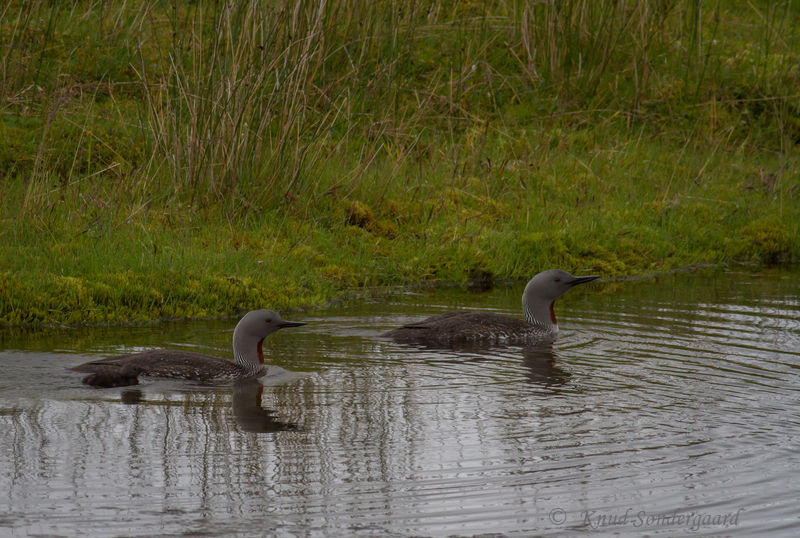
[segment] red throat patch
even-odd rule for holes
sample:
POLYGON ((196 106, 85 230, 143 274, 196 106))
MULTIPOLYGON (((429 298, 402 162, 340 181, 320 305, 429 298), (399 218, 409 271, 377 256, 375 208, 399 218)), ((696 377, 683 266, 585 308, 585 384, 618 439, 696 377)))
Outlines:
MULTIPOLYGON (((557 320, 554 311, 554 301, 550 303, 550 308, 549 306, 550 312, 550 317, 553 324, 557 324, 557 320)), ((259 349, 260 351, 260 346, 259 349)))
MULTIPOLYGON (((262 347, 263 339, 262 339, 258 341, 257 348, 257 353, 259 361, 259 363, 264 364, 264 359, 262 347)), ((552 305, 551 307, 551 313, 552 311, 552 305)))

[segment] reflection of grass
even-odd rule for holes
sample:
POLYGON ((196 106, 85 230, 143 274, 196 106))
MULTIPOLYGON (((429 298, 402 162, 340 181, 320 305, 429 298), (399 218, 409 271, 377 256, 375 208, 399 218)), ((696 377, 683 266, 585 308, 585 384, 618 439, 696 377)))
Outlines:
POLYGON ((798 256, 800 104, 800 51, 796 15, 782 3, 686 3, 562 1, 556 2, 433 2, 425 5, 345 0, 318 5, 201 2, 174 9, 161 3, 14 2, 0 14, 0 219, 0 322, 92 322, 210 316, 263 305, 281 308, 318 304, 355 287, 433 280, 463 281, 475 269, 520 279, 552 266, 611 275, 659 271, 691 263, 743 259, 770 262, 798 256))

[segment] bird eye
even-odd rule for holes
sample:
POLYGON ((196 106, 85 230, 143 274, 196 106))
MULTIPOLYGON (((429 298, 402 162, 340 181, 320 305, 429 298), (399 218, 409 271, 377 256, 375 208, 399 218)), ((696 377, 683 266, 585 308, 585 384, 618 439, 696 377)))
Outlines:
POLYGON ((266 323, 271 323, 272 319, 271 321, 271 318, 267 318, 269 319, 266 319, 266 323))
POLYGON ((559 277, 555 277, 554 280, 556 282, 560 282, 560 278, 559 277))

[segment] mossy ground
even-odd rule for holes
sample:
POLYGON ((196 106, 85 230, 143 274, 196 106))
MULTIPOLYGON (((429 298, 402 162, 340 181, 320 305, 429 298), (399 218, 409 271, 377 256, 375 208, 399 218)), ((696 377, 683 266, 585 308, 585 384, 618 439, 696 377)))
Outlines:
MULTIPOLYGON (((580 74, 568 55, 546 65, 520 59, 530 34, 507 32, 506 27, 533 23, 517 2, 470 3, 434 2, 428 14, 397 13, 377 2, 363 12, 375 48, 365 48, 357 21, 345 31, 335 11, 317 25, 310 13, 307 28, 280 9, 271 17, 299 32, 328 32, 328 53, 299 50, 296 35, 276 48, 295 62, 293 69, 263 73, 230 43, 231 57, 209 69, 220 84, 190 63, 204 56, 218 32, 199 32, 189 44, 172 42, 162 23, 191 24, 190 13, 206 27, 230 23, 209 5, 204 13, 169 11, 156 2, 131 6, 78 3, 65 13, 48 3, 13 4, 0 20, 5 74, 0 112, 0 324, 100 323, 217 316, 257 307, 285 309, 319 305, 355 290, 432 281, 466 282, 470 272, 485 271, 502 278, 523 279, 549 267, 614 276, 660 272, 691 264, 742 261, 773 263, 800 257, 800 45, 791 30, 798 19, 790 5, 721 3, 704 16, 701 46, 678 8, 654 15, 664 36, 648 42, 644 60, 613 51, 595 58, 583 54, 580 74), (706 55, 671 61, 670 51, 683 51, 692 35, 706 55), (180 68, 163 59, 188 51, 180 68), (236 94, 249 84, 263 84, 256 93, 236 94), (142 39, 143 29, 161 39, 142 39)), ((555 24, 576 14, 547 2, 536 7, 555 24)), ((231 13, 255 21, 258 2, 231 13)), ((607 16, 634 17, 637 3, 607 16)), ((596 9, 593 3, 560 3, 578 9, 596 9)))

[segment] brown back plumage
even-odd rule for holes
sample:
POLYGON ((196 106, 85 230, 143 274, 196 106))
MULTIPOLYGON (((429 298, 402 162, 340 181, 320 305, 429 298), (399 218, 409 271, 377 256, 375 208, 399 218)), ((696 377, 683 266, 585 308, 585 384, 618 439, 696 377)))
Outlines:
POLYGON ((496 313, 473 311, 455 311, 433 316, 384 333, 385 336, 402 343, 430 343, 453 344, 483 341, 495 341, 522 342, 534 339, 540 340, 546 338, 548 333, 545 329, 524 320, 496 313))
POLYGON ((87 384, 97 385, 99 381, 103 382, 102 386, 119 386, 117 378, 130 379, 142 374, 155 377, 189 379, 203 382, 224 379, 235 379, 244 374, 243 368, 234 362, 219 357, 193 352, 159 349, 88 362, 72 369, 76 371, 99 374, 99 377, 88 379, 87 384))

